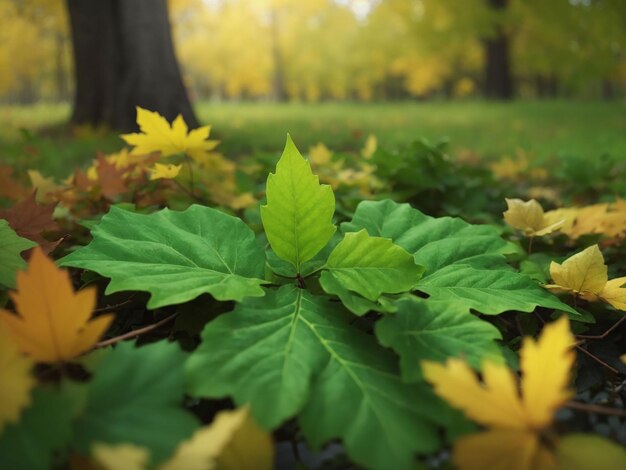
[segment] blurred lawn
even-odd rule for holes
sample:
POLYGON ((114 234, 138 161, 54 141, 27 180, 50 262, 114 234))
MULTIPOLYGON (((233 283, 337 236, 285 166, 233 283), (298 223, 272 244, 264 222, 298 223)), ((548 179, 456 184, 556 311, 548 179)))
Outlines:
MULTIPOLYGON (((626 103, 586 102, 569 102, 565 101, 497 103, 466 101, 462 102, 391 103, 379 104, 345 103, 301 104, 251 103, 198 103, 197 109, 200 120, 213 126, 212 136, 221 140, 220 150, 227 155, 247 154, 255 150, 278 151, 283 147, 286 132, 290 132, 296 143, 303 150, 318 142, 323 142, 332 149, 358 149, 370 132, 377 136, 380 145, 391 146, 420 137, 436 140, 445 136, 451 140, 453 149, 468 149, 490 158, 513 154, 519 147, 537 158, 574 155, 595 159, 606 152, 616 159, 626 159, 626 103)), ((92 159, 98 151, 110 152, 123 147, 117 136, 106 131, 83 128, 70 130, 63 126, 70 113, 68 104, 40 104, 29 107, 0 106, 0 161, 14 164, 21 170, 37 168, 45 174, 68 175, 74 167, 92 159)))

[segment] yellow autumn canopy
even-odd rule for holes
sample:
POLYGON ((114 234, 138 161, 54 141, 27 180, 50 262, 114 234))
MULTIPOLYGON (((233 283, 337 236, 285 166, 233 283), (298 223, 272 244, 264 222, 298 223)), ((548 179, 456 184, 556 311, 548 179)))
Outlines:
POLYGON ((550 273, 554 283, 545 285, 546 288, 554 292, 568 292, 590 301, 601 300, 608 303, 617 309, 626 311, 626 277, 622 277, 608 280, 608 273, 604 258, 598 246, 593 245, 567 259, 561 264, 552 261, 550 268, 550 273))
POLYGON ((574 354, 571 349, 575 342, 566 316, 555 322, 546 326, 539 339, 525 338, 521 352, 521 395, 515 376, 505 365, 486 362, 483 366, 484 383, 480 381, 464 360, 450 358, 446 363, 424 362, 423 366, 425 378, 433 384, 436 393, 473 420, 487 427, 486 431, 460 438, 454 445, 455 463, 462 469, 547 469, 556 468, 556 457, 541 441, 540 432, 551 425, 555 411, 572 395, 568 387, 570 371, 574 360, 574 354))
POLYGON ((96 301, 96 291, 93 286, 74 293, 68 273, 64 270, 57 268, 53 261, 47 257, 40 248, 36 247, 33 251, 27 270, 17 273, 17 291, 10 294, 19 315, 0 309, 0 319, 7 328, 20 350, 35 360, 42 362, 59 362, 69 360, 90 349, 107 329, 113 319, 113 315, 103 315, 90 320, 96 301))

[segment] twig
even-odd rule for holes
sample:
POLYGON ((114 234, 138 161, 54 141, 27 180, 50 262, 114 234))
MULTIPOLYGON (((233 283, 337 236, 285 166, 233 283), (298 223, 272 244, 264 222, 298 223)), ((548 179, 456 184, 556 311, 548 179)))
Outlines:
POLYGON ((153 324, 137 329, 115 337, 96 343, 95 348, 102 348, 116 343, 124 340, 140 336, 144 334, 148 333, 169 322, 174 319, 178 315, 175 313, 153 324))
POLYGON ((582 403, 574 401, 569 401, 565 403, 565 407, 582 411, 593 413, 626 417, 626 410, 619 409, 606 407, 599 405, 582 403))
POLYGON ((599 340, 603 339, 607 336, 613 331, 623 322, 626 320, 626 315, 622 316, 618 321, 602 334, 600 335, 576 335, 577 338, 582 339, 595 339, 599 340))
POLYGON ((171 179, 178 187, 180 189, 192 198, 197 202, 200 203, 204 203, 204 200, 194 193, 187 188, 175 179, 171 179))
POLYGON ((128 304, 132 302, 133 298, 130 298, 120 303, 109 306, 98 308, 93 310, 94 313, 100 312, 113 310, 128 304))
POLYGON ((619 375, 619 371, 606 363, 596 356, 587 350, 582 347, 576 344, 575 348, 580 351, 586 354, 596 361, 597 362, 613 372, 614 373, 619 375))
POLYGON ((190 192, 193 196, 194 192, 194 176, 191 159, 188 154, 185 154, 185 158, 188 168, 189 174, 189 178, 190 192))
POLYGON ((543 325, 547 324, 546 323, 546 322, 538 312, 534 312, 534 314, 539 320, 542 324, 543 325))

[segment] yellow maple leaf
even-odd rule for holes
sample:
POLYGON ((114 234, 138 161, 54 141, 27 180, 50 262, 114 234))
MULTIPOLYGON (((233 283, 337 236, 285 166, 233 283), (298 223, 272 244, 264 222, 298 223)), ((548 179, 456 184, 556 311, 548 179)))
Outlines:
POLYGON ((152 168, 150 178, 151 180, 164 179, 171 179, 176 178, 182 169, 182 165, 166 164, 155 163, 154 167, 152 168))
POLYGON ((232 411, 223 411, 218 414, 212 424, 199 430, 187 441, 180 445, 173 458, 163 465, 159 470, 200 470, 210 468, 214 468, 222 470, 268 470, 273 468, 273 446, 270 438, 251 418, 248 406, 232 411))
POLYGON ((602 300, 617 309, 626 311, 626 277, 615 278, 609 281, 607 267, 598 245, 593 245, 572 256, 560 264, 553 261, 550 266, 550 273, 554 283, 545 285, 547 289, 557 293, 569 292, 588 301, 602 300))
POLYGON ((180 114, 170 125, 165 118, 157 113, 137 107, 137 123, 140 127, 141 133, 126 134, 121 136, 129 145, 134 146, 131 153, 135 155, 148 154, 159 151, 163 157, 184 153, 195 159, 200 159, 218 145, 219 141, 207 140, 211 131, 209 126, 203 126, 188 132, 188 127, 180 114))
POLYGON ((505 221, 512 227, 522 231, 525 235, 530 237, 546 235, 560 229, 566 221, 565 219, 555 221, 550 218, 547 218, 541 205, 535 200, 524 201, 520 199, 511 199, 507 198, 506 201, 508 208, 503 214, 505 221))
POLYGON ((93 286, 74 293, 68 273, 64 270, 57 268, 53 261, 46 256, 39 247, 35 247, 26 271, 17 272, 17 290, 10 294, 19 315, 0 309, 0 318, 4 323, 21 351, 40 362, 57 362, 69 360, 88 350, 95 344, 111 323, 113 315, 108 314, 89 320, 96 302, 96 291, 93 286))
POLYGON ((120 151, 107 156, 107 161, 115 165, 116 169, 122 169, 127 168, 132 165, 138 165, 144 162, 145 158, 145 155, 139 155, 130 153, 126 147, 120 151))
POLYGON ((362 157, 366 159, 371 159, 375 153, 378 147, 378 142, 376 136, 371 133, 367 138, 365 142, 364 146, 361 152, 362 157))
POLYGON ((123 444, 111 445, 103 443, 95 443, 91 449, 91 457, 105 470, 146 470, 148 466, 150 456, 147 449, 131 444, 123 444))
POLYGON ((555 322, 546 326, 539 339, 525 338, 521 352, 521 395, 514 375, 505 365, 486 362, 483 366, 484 383, 480 381, 464 360, 452 358, 444 364, 426 361, 422 363, 426 379, 433 384, 436 393, 473 420, 487 427, 486 431, 460 438, 455 444, 455 463, 462 469, 547 469, 556 468, 556 457, 542 442, 540 433, 551 425, 555 411, 573 394, 567 387, 574 356, 571 348, 576 343, 570 331, 568 317, 562 317, 555 322))
POLYGON ((544 217, 545 222, 550 225, 555 224, 558 222, 563 221, 562 225, 560 226, 559 231, 567 234, 571 231, 579 213, 579 208, 561 208, 545 212, 544 217))
POLYGON ((0 322, 0 435, 6 423, 13 423, 18 421, 21 411, 31 403, 30 391, 35 386, 35 381, 31 373, 33 362, 30 358, 25 357, 19 350, 3 324, 0 322))
POLYGON ((522 430, 498 429, 469 435, 458 440, 454 447, 454 461, 460 470, 556 470, 557 464, 555 457, 551 451, 542 445, 540 435, 522 430))
POLYGON ((490 164, 489 168, 497 179, 508 180, 514 180, 523 173, 527 171, 529 164, 528 158, 525 154, 518 152, 515 158, 507 156, 490 164))
MULTIPOLYGON (((219 412, 211 425, 202 428, 195 432, 191 438, 181 444, 170 459, 158 467, 158 470, 268 470, 273 468, 274 452, 272 443, 268 434, 259 428, 250 416, 248 406, 236 410, 219 412)), ((93 446, 91 454, 93 459, 106 470, 141 470, 147 468, 149 455, 146 449, 129 444, 113 445, 99 443, 93 446)))
POLYGON ((44 177, 39 171, 35 170, 28 170, 27 172, 33 189, 37 191, 36 197, 38 202, 49 202, 50 198, 49 195, 57 190, 61 189, 61 186, 57 185, 52 177, 44 177))
POLYGON ((326 145, 322 143, 315 144, 317 145, 309 147, 309 160, 313 166, 324 166, 330 163, 333 155, 326 145))

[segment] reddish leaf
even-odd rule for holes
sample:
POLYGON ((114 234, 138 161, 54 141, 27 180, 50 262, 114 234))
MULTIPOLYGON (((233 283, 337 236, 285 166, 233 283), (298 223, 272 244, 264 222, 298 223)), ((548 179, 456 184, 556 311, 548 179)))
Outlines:
POLYGON ((98 155, 98 165, 97 169, 98 175, 98 182, 100 186, 102 194, 108 199, 111 200, 127 191, 126 183, 123 176, 126 171, 124 168, 117 170, 115 164, 109 163, 104 155, 98 155))
POLYGON ((36 190, 28 198, 21 201, 8 209, 0 209, 0 219, 7 220, 12 229, 20 236, 33 241, 39 244, 44 252, 48 253, 55 249, 59 243, 60 239, 54 242, 50 242, 43 237, 43 232, 56 231, 60 229, 52 217, 52 215, 57 203, 47 204, 38 204, 36 200, 36 190))
POLYGON ((13 200, 17 200, 24 195, 26 191, 20 183, 13 178, 13 168, 5 166, 0 166, 0 197, 4 197, 13 200))
POLYGON ((91 181, 83 171, 79 169, 77 169, 74 174, 74 185, 76 189, 82 192, 87 192, 93 185, 93 181, 91 181))

